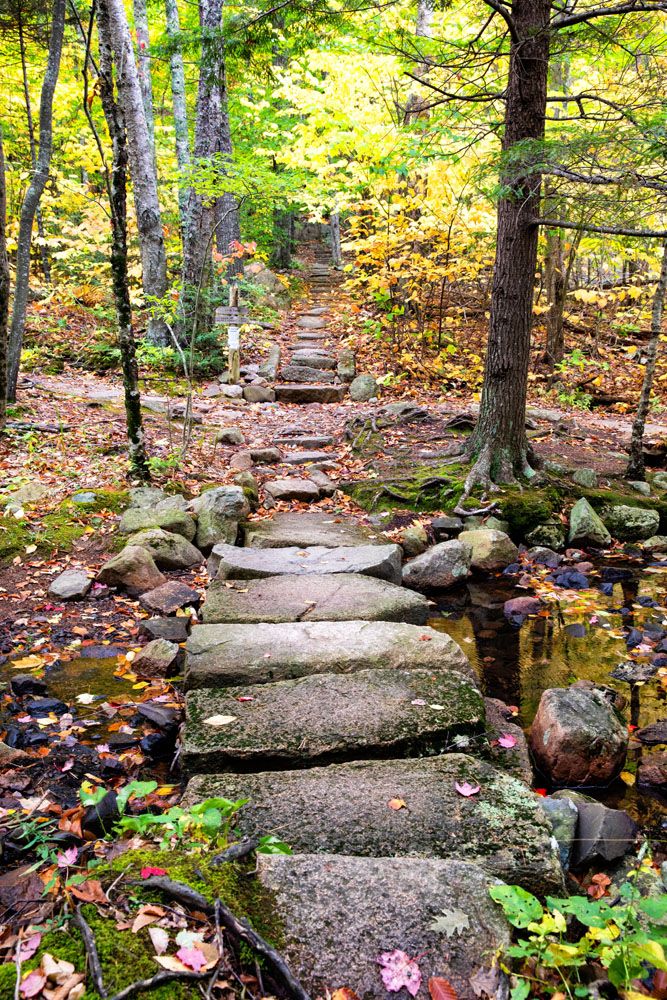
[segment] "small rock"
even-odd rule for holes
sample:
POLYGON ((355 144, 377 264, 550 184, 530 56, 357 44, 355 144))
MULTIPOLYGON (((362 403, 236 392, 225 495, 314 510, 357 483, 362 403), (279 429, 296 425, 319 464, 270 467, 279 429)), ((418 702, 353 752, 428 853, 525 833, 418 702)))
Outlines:
POLYGON ((240 470, 234 477, 234 484, 238 486, 242 489, 251 509, 255 509, 258 503, 259 497, 259 486, 258 482, 249 470, 240 470))
POLYGON ((506 601, 503 607, 504 616, 518 624, 522 623, 528 615, 536 614, 541 610, 542 604, 538 597, 522 596, 506 601))
POLYGON ((463 519, 457 516, 452 516, 444 515, 432 519, 431 528, 434 534, 437 543, 458 535, 463 529, 463 519))
POLYGON ((171 643, 180 643, 186 641, 189 633, 189 619, 185 617, 163 618, 157 617, 141 620, 138 624, 140 634, 146 635, 153 639, 164 639, 171 643))
POLYGON ((201 601, 201 596, 197 591, 178 581, 171 580, 141 595, 140 602, 144 608, 150 612, 162 615, 172 615, 178 610, 187 607, 197 607, 201 601))
POLYGON ((244 390, 242 386, 234 384, 230 385, 224 385, 220 384, 220 390, 222 395, 228 398, 239 399, 244 396, 244 390))
POLYGON ((338 353, 337 370, 337 374, 341 381, 349 383, 355 378, 356 371, 355 356, 352 350, 345 348, 338 353))
POLYGON ((582 497, 574 505, 570 513, 570 525, 568 537, 569 544, 590 544, 597 547, 607 547, 611 542, 611 536, 605 525, 586 499, 582 497))
POLYGON ((414 522, 404 528, 398 540, 404 552, 407 557, 413 557, 423 554, 427 549, 429 540, 427 531, 423 524, 418 522, 414 522))
POLYGON ((327 320, 319 316, 303 315, 297 319, 296 326, 302 329, 315 330, 325 329, 327 325, 327 320))
POLYGON ((318 486, 310 480, 295 478, 287 478, 265 482, 264 489, 273 500, 295 500, 305 502, 313 502, 319 500, 320 494, 318 486))
POLYGON ((215 436, 215 441, 218 444, 233 445, 242 445, 246 442, 244 436, 240 429, 236 427, 225 427, 219 429, 215 436))
POLYGON ((164 638, 156 638, 141 649, 132 662, 133 670, 142 675, 152 677, 168 677, 173 675, 177 668, 177 662, 181 657, 182 651, 177 644, 164 638))
POLYGON ((251 448, 250 453, 254 464, 275 464, 280 462, 282 458, 282 454, 277 448, 265 447, 258 448, 251 448))
POLYGON ((243 390, 243 396, 248 402, 255 403, 259 403, 274 402, 276 397, 274 390, 270 389, 260 385, 252 384, 246 386, 243 390))
POLYGON ((126 546, 121 552, 115 555, 104 564, 98 573, 97 580, 101 583, 111 586, 122 586, 133 594, 141 593, 155 589, 165 583, 166 579, 159 570, 150 552, 142 546, 126 546))
POLYGON ((47 693, 47 685, 43 680, 28 674, 19 674, 11 677, 10 682, 10 689, 13 695, 17 697, 22 697, 28 695, 43 695, 47 693))
POLYGON ((239 522, 245 518, 250 511, 249 504, 241 487, 236 485, 216 487, 203 493, 191 503, 198 515, 196 542, 198 548, 207 549, 219 542, 233 543, 236 539, 239 522))
POLYGON ((204 560, 201 552, 181 535, 175 534, 158 529, 152 529, 139 532, 128 539, 128 546, 141 546, 150 552, 157 566, 162 569, 187 569, 200 564, 204 560))
POLYGON ((647 745, 652 745, 667 744, 667 718, 663 718, 634 732, 634 737, 647 745))
POLYGON ((333 497, 338 488, 337 485, 325 472, 318 468, 313 468, 308 470, 309 478, 319 489, 320 496, 327 497, 333 497))
POLYGON ((235 453, 230 460, 229 467, 240 471, 248 471, 252 468, 253 464, 252 456, 248 450, 243 450, 235 453))
POLYGON ((281 350, 280 345, 275 343, 270 345, 267 357, 263 363, 258 367, 258 374, 270 381, 274 381, 276 377, 280 361, 281 350))
POLYGON ((663 789, 667 788, 667 752, 663 751, 649 754, 641 759, 638 767, 637 776, 637 780, 640 785, 649 785, 656 788, 663 789))
POLYGON ((80 492, 75 494, 70 498, 73 503, 84 505, 94 503, 97 498, 97 494, 90 491, 80 492))
POLYGON ((565 543, 565 532, 561 522, 546 522, 546 523, 538 525, 526 535, 526 543, 532 546, 544 546, 554 550, 561 549, 565 543))
POLYGON ((593 489, 597 487, 598 483, 598 478, 596 473, 593 469, 587 468, 580 468, 575 470, 572 476, 573 482, 581 487, 593 489))
POLYGON ((43 697, 45 698, 37 698, 30 700, 25 703, 25 710, 34 718, 42 718, 47 716, 52 713, 59 716, 64 714, 67 710, 67 705, 62 701, 56 698, 43 697))
POLYGON ((14 764, 20 764, 24 762, 33 761, 33 758, 23 750, 11 747, 0 740, 0 767, 4 768, 14 764))
POLYGON ((654 535, 649 538, 641 542, 641 547, 643 551, 653 554, 662 554, 667 553, 667 535, 654 535))
POLYGON ((546 776, 557 785, 603 785, 616 777, 625 762, 628 740, 627 730, 602 692, 596 689, 588 690, 574 687, 569 689, 555 688, 544 690, 530 733, 530 743, 535 763, 546 776))
POLYGON ((659 528, 660 516, 657 510, 645 508, 633 507, 626 505, 617 505, 611 507, 604 515, 604 523, 611 533, 620 540, 629 541, 647 539, 656 534, 659 528))
POLYGON ((642 495, 647 497, 651 495, 651 491, 650 486, 647 482, 641 481, 628 481, 628 485, 636 492, 642 495))
POLYGON ((501 569, 517 560, 519 550, 506 533, 494 529, 482 528, 462 532, 459 536, 459 542, 465 543, 472 548, 471 567, 476 570, 491 571, 501 569))
POLYGON ((551 568, 556 568, 562 560, 562 556, 548 547, 542 546, 535 546, 526 551, 526 556, 531 562, 551 568))
POLYGON ((403 584, 413 589, 447 588, 466 579, 469 574, 472 549, 470 545, 458 540, 450 540, 436 544, 406 564, 403 571, 403 584))
POLYGON ((652 485, 657 489, 661 491, 667 491, 667 472, 659 472, 654 475, 652 481, 652 485))
POLYGON ((85 598, 91 588, 92 580, 88 575, 87 571, 80 569, 68 569, 57 576, 51 583, 48 589, 48 596, 55 600, 77 600, 85 598))
POLYGON ((129 506, 133 508, 143 508, 155 506, 167 496, 162 489, 155 487, 143 486, 134 488, 130 490, 130 501, 129 506))
POLYGON ((50 494, 50 488, 36 480, 33 481, 25 484, 12 492, 7 498, 12 502, 21 505, 38 502, 50 494))
POLYGON ((658 665, 654 663, 640 663, 633 661, 630 661, 620 664, 609 673, 613 678, 629 684, 642 684, 651 680, 656 674, 658 669, 658 665))
POLYGON ((358 375, 352 381, 350 385, 350 396, 353 401, 362 402, 368 401, 379 396, 379 387, 375 378, 371 375, 358 375))

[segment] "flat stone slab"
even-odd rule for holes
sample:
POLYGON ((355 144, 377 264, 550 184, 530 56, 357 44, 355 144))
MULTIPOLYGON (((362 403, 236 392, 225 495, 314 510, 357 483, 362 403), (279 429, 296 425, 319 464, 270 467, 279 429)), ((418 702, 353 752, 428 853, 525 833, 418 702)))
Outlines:
POLYGON ((396 584, 401 584, 401 566, 402 550, 397 544, 345 546, 332 549, 325 546, 289 547, 270 549, 242 548, 222 543, 213 547, 208 563, 209 577, 223 579, 249 579, 290 574, 298 575, 338 573, 356 573, 388 580, 396 584))
POLYGON ((296 322, 296 326, 303 329, 312 330, 317 330, 325 328, 327 324, 327 320, 320 316, 305 315, 299 317, 296 322))
POLYGON ((281 367, 281 377, 289 382, 310 383, 334 383, 336 376, 335 372, 330 370, 319 369, 315 367, 297 364, 288 364, 281 367))
POLYGON ((279 445, 289 445, 300 448, 307 449, 319 449, 333 444, 334 440, 332 436, 326 435, 297 435, 295 436, 282 436, 274 438, 274 444, 279 445))
POLYGON ((337 519, 335 515, 316 512, 295 512, 290 511, 276 513, 272 519, 262 520, 245 523, 242 527, 245 546, 257 548, 273 548, 313 546, 335 547, 386 544, 387 540, 378 530, 346 519, 337 519))
POLYGON ((236 826, 241 836, 261 836, 268 830, 277 830, 296 853, 325 853, 374 857, 411 856, 448 858, 461 857, 482 867, 491 875, 535 892, 560 891, 564 887, 558 855, 551 844, 552 828, 536 795, 522 782, 471 756, 455 753, 418 760, 360 761, 321 768, 242 775, 196 776, 189 781, 184 798, 187 806, 214 796, 251 800, 237 815, 236 826), (456 791, 455 782, 477 784, 482 791, 466 800, 456 791), (395 810, 387 805, 392 798, 406 802, 406 807, 395 810))
POLYGON ((311 479, 295 478, 284 478, 265 482, 264 487, 265 492, 274 500, 285 501, 296 500, 302 502, 315 502, 320 499, 320 489, 311 479))
POLYGON ((337 365, 337 361, 335 357, 324 351, 312 347, 297 349, 291 354, 291 363, 294 365, 304 366, 312 368, 335 370, 337 365))
POLYGON ((339 402, 344 398, 348 387, 344 385, 333 385, 298 383, 286 383, 275 386, 276 400, 280 402, 301 404, 339 402))
POLYGON ((187 640, 185 686, 190 689, 208 688, 212 689, 241 684, 264 684, 320 674, 348 674, 373 668, 410 670, 423 669, 437 673, 452 670, 471 679, 473 675, 464 652, 447 634, 416 625, 384 621, 352 620, 342 621, 318 621, 287 623, 266 623, 260 630, 249 624, 209 624, 196 626, 187 640))
POLYGON ((421 595, 383 580, 354 574, 328 574, 311 576, 278 576, 259 580, 229 581, 214 580, 208 590, 202 618, 205 623, 241 624, 323 621, 337 622, 354 620, 404 622, 420 625, 426 623, 431 613, 428 600, 421 595))
POLYGON ((312 997, 323 996, 346 986, 364 1000, 385 1000, 389 997, 408 998, 407 990, 389 994, 383 984, 378 956, 398 949, 416 958, 423 981, 419 998, 429 995, 426 987, 429 977, 446 977, 462 1000, 476 997, 468 979, 482 968, 490 966, 492 954, 509 944, 509 930, 501 911, 488 895, 490 881, 481 868, 467 862, 411 858, 362 858, 327 855, 261 856, 258 863, 258 881, 273 899, 275 916, 283 931, 281 951, 295 976, 312 997), (468 918, 459 934, 451 938, 431 926, 446 910, 468 918))
POLYGON ((311 344, 318 341, 321 341, 330 336, 329 331, 319 330, 314 330, 310 331, 306 330, 299 330, 297 333, 298 340, 308 344, 311 344))
MULTIPOLYGON (((189 692, 186 698, 186 721, 182 744, 181 764, 187 773, 246 772, 305 766, 357 759, 415 756, 443 752, 457 735, 474 735, 483 732, 485 716, 483 699, 474 679, 454 670, 427 670, 369 669, 347 674, 323 673, 270 683, 230 687, 220 691, 202 687, 189 692)), ((200 629, 224 629, 230 626, 200 626, 200 629)), ((305 628, 321 628, 324 623, 310 623, 305 628)), ((262 632, 287 626, 267 625, 262 632)), ((236 626, 258 632, 254 626, 236 626)))
POLYGON ((316 450, 304 450, 302 451, 284 452, 282 459, 283 463, 294 464, 294 465, 321 462, 326 462, 336 458, 332 453, 316 450))

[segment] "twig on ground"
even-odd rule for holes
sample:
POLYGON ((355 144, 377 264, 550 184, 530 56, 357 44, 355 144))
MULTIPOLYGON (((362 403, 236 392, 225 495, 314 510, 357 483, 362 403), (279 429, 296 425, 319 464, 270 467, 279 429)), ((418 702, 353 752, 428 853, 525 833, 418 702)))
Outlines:
MULTIPOLYGON (((216 866, 224 863, 243 859, 255 850, 259 844, 259 838, 248 838, 230 846, 222 852, 211 859, 211 865, 216 866)), ((316 602, 311 602, 302 614, 305 614, 312 609, 312 605, 316 602)))
POLYGON ((83 940, 95 988, 102 998, 106 998, 108 994, 104 986, 102 969, 97 949, 94 935, 89 925, 83 916, 81 906, 77 905, 73 919, 79 928, 83 940))

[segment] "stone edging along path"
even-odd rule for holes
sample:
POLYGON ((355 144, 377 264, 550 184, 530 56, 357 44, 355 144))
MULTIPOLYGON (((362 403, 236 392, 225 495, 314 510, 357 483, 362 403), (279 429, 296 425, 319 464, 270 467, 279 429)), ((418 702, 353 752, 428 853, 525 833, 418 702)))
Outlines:
MULTIPOLYGON (((244 526, 240 548, 229 537, 213 546, 207 565, 211 582, 202 617, 186 644, 186 718, 181 759, 189 779, 184 801, 195 802, 212 795, 250 798, 237 824, 243 835, 274 833, 292 845, 293 856, 259 856, 257 877, 272 902, 281 930, 281 948, 294 972, 313 996, 347 986, 362 998, 386 998, 377 956, 397 949, 418 958, 422 975, 448 977, 462 998, 475 996, 469 980, 509 938, 506 924, 487 893, 494 877, 544 891, 562 890, 562 875, 549 823, 537 797, 525 783, 519 752, 507 751, 502 761, 490 751, 485 702, 463 652, 450 638, 427 627, 428 601, 402 586, 401 550, 363 525, 321 513, 290 512, 244 526), (459 915, 459 931, 451 936, 437 928, 441 915, 459 915), (456 791, 465 781, 481 790, 468 798, 456 791)), ((335 361, 320 340, 327 323, 326 309, 316 305, 298 319, 299 338, 285 373, 293 381, 276 387, 277 400, 306 402, 310 383, 298 368, 320 365, 319 395, 339 391, 330 378, 335 361)), ((316 287, 327 289, 326 266, 318 263, 316 287)))

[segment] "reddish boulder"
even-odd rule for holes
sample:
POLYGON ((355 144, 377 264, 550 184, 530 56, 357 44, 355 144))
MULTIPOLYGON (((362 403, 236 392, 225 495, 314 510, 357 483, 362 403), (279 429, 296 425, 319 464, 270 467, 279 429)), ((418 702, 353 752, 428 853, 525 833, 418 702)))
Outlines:
POLYGON ((663 789, 667 788, 667 752, 663 751, 650 754, 644 757, 641 761, 638 768, 637 778, 640 785, 648 785, 663 789))

